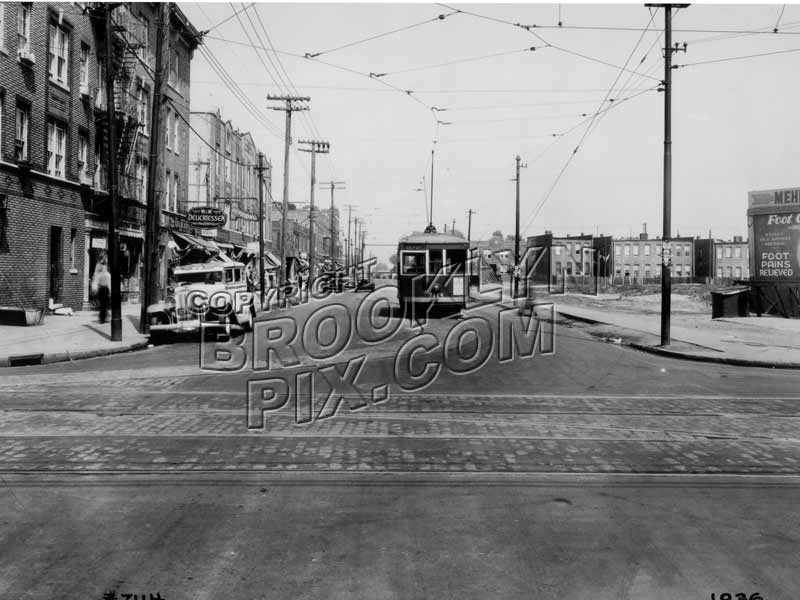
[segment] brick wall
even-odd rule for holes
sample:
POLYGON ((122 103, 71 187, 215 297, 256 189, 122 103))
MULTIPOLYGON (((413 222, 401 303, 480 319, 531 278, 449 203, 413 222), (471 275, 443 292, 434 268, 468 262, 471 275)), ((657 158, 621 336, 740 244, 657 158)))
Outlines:
POLYGON ((79 87, 81 43, 90 47, 89 86, 97 86, 93 33, 89 17, 73 3, 35 3, 31 5, 29 46, 35 57, 35 64, 25 66, 17 58, 18 43, 16 28, 19 3, 5 3, 5 52, 0 51, 0 100, 3 104, 0 146, 0 222, 5 240, 0 246, 0 306, 47 307, 50 290, 50 239, 52 226, 61 227, 61 243, 58 250, 61 275, 59 302, 76 309, 81 308, 84 253, 84 213, 81 189, 79 185, 78 146, 79 133, 87 135, 90 169, 93 165, 94 129, 92 108, 89 101, 81 96, 79 87), (62 86, 50 81, 48 70, 48 37, 50 25, 60 21, 69 41, 67 86, 62 86), (58 121, 66 131, 63 180, 47 175, 47 128, 50 121, 58 121), (28 154, 30 170, 21 169, 17 164, 15 153, 16 108, 20 104, 29 107, 28 154), (74 229, 74 260, 71 240, 74 229))

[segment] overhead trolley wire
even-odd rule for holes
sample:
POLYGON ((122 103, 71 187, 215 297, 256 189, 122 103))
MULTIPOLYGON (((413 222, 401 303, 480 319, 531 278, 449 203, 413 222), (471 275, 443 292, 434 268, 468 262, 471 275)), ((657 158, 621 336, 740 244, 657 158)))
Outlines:
POLYGON ((441 21, 450 16, 457 13, 459 11, 454 11, 447 14, 441 14, 435 17, 428 19, 409 25, 371 36, 326 50, 309 53, 306 54, 310 58, 316 58, 324 54, 328 54, 340 50, 352 47, 361 44, 376 40, 381 38, 428 24, 441 21))

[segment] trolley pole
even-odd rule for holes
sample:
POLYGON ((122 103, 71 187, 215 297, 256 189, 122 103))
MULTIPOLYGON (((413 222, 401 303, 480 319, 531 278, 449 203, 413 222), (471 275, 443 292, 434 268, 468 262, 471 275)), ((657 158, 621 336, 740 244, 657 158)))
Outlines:
POLYGON ((308 106, 302 105, 297 103, 305 103, 310 101, 310 97, 292 96, 280 96, 268 95, 267 100, 285 102, 283 107, 269 107, 270 109, 282 111, 286 113, 285 138, 284 176, 281 229, 281 257, 279 298, 284 299, 287 281, 286 254, 287 218, 289 200, 289 160, 291 141, 291 117, 293 112, 309 110, 308 106))
POLYGON ((671 235, 671 188, 672 166, 671 112, 672 72, 672 53, 679 51, 686 51, 686 44, 681 48, 676 44, 673 48, 672 39, 672 8, 686 8, 690 4, 645 4, 646 7, 659 7, 664 9, 665 15, 665 46, 664 57, 665 74, 663 84, 663 90, 665 94, 664 111, 664 170, 663 193, 663 215, 661 285, 661 346, 668 346, 671 341, 670 337, 671 303, 671 249, 670 245, 671 235))
POLYGON ((298 140, 299 144, 309 145, 309 148, 299 148, 300 151, 311 153, 311 183, 310 196, 309 219, 309 276, 307 285, 307 289, 310 290, 314 279, 315 257, 314 216, 315 207, 314 202, 315 197, 316 177, 315 167, 317 154, 329 153, 329 143, 325 141, 309 140, 298 140))

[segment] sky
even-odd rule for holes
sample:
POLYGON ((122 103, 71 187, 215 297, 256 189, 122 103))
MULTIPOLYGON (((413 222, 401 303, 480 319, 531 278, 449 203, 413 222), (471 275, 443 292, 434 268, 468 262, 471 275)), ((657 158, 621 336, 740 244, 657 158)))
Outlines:
MULTIPOLYGON (((285 112, 271 110, 267 94, 310 96, 309 112, 293 112, 289 191, 291 203, 310 201, 310 155, 296 151, 299 138, 330 141, 330 154, 317 156, 317 181, 346 181, 334 198, 339 209, 353 204, 352 214, 366 222, 368 252, 385 262, 401 236, 426 227, 433 175, 433 221, 439 231, 453 226, 466 233, 468 209, 473 210, 471 239, 486 239, 496 230, 513 234, 515 222, 515 156, 520 155, 520 225, 523 237, 551 230, 558 235, 588 233, 622 236, 637 235, 645 225, 652 237, 662 233, 664 94, 656 90, 664 77, 663 48, 664 11, 639 4, 499 4, 179 3, 196 28, 209 31, 191 63, 191 110, 219 110, 238 129, 249 132, 274 166, 272 196, 280 202, 283 193, 285 112), (223 80, 225 73, 239 86, 236 95, 223 80)), ((728 237, 747 234, 747 191, 800 186, 797 106, 800 89, 800 5, 694 4, 673 14, 673 42, 688 45, 673 58, 672 143, 672 235, 728 237)), ((318 188, 315 201, 329 207, 330 191, 318 188)))

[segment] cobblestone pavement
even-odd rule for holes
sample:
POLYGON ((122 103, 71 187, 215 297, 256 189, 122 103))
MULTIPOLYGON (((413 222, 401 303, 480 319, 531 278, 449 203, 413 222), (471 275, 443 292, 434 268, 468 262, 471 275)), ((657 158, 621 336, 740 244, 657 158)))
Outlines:
MULTIPOLYGON (((140 357, 131 365, 125 357, 52 369, 15 370, 0 379, 0 472, 180 472, 184 471, 283 472, 289 471, 538 473, 543 472, 698 473, 800 473, 800 374, 788 372, 702 365, 646 355, 598 341, 578 328, 559 326, 557 354, 501 363, 493 361, 468 376, 443 371, 431 387, 420 393, 392 393, 386 401, 353 411, 347 396, 334 416, 303 425, 295 424, 293 405, 267 415, 263 430, 247 429, 246 381, 264 374, 207 372, 185 356, 190 344, 155 350, 149 362, 140 357)), ((390 379, 397 342, 354 352, 369 355, 363 377, 364 387, 390 379)), ((453 325, 438 320, 425 329, 440 335, 453 325)), ((291 379, 290 370, 276 372, 291 379)))

